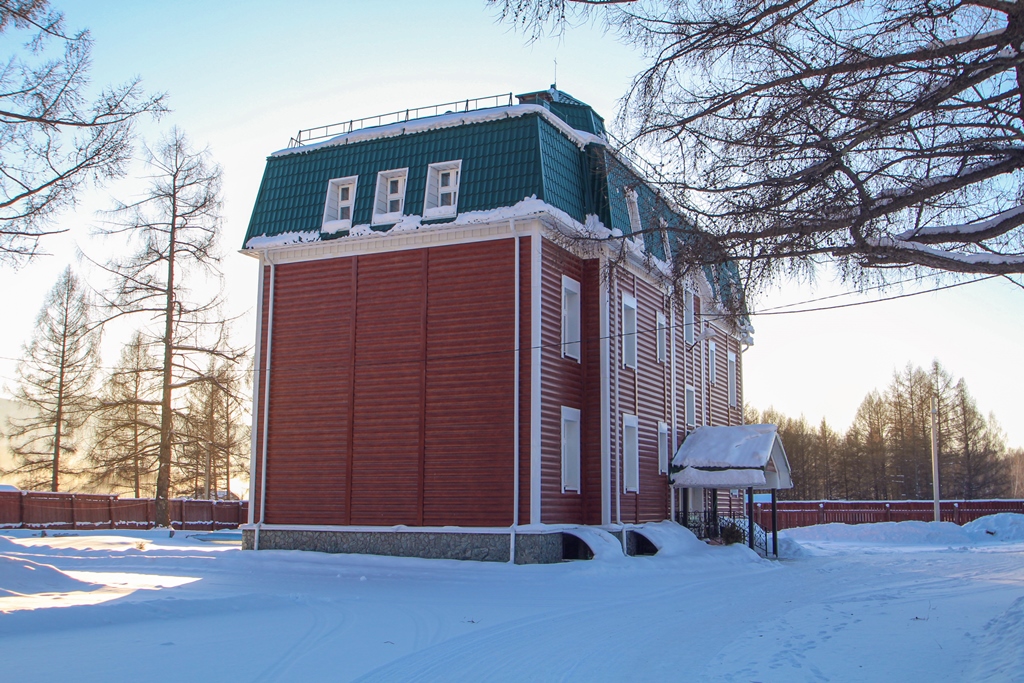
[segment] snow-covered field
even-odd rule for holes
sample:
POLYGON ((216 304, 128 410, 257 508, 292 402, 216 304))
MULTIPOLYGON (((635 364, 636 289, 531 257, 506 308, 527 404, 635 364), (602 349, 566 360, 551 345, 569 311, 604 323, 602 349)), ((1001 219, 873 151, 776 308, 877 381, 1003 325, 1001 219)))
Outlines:
POLYGON ((912 522, 854 526, 830 525, 786 531, 780 544, 785 560, 763 561, 744 547, 709 547, 682 533, 663 533, 665 548, 656 556, 532 566, 277 551, 241 552, 226 533, 216 543, 190 532, 80 532, 42 537, 22 530, 0 532, 0 680, 7 681, 407 681, 681 680, 691 681, 1024 681, 1024 515, 997 515, 966 526, 912 522))

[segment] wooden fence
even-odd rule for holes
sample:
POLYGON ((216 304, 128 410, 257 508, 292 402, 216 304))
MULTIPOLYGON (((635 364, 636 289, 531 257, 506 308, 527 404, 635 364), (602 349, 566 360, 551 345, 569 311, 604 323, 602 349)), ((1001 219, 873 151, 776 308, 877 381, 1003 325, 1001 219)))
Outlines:
MULTIPOLYGON (((26 491, 0 491, 0 528, 60 529, 145 529, 154 527, 155 511, 155 499, 121 499, 116 495, 60 493, 26 491)), ((248 501, 223 501, 174 499, 169 501, 172 528, 188 530, 211 530, 235 528, 248 521, 248 501)))
MULTIPOLYGON (((933 501, 901 501, 781 501, 777 503, 779 529, 799 527, 830 523, 858 524, 863 523, 911 521, 934 521, 933 501)), ((972 500, 968 501, 941 501, 940 506, 941 520, 962 525, 984 516, 1003 512, 1024 513, 1024 500, 972 500)), ((754 521, 765 529, 771 531, 771 503, 754 503, 754 521)))

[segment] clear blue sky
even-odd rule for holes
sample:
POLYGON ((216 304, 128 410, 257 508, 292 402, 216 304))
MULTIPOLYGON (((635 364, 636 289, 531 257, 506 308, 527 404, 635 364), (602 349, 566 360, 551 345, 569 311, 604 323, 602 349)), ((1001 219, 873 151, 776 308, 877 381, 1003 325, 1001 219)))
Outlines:
MULTIPOLYGON (((148 140, 175 124, 185 129, 197 144, 208 145, 224 169, 226 289, 230 313, 244 314, 236 327, 239 338, 252 343, 256 273, 254 261, 238 254, 267 154, 284 146, 297 129, 411 107, 511 91, 515 93, 545 88, 552 82, 557 58, 559 87, 587 102, 611 120, 633 74, 643 65, 638 54, 593 26, 576 27, 560 40, 546 39, 532 45, 496 21, 496 13, 480 0, 361 2, 97 2, 57 0, 71 28, 89 27, 95 40, 93 77, 96 84, 116 83, 138 74, 150 91, 168 91, 172 114, 143 128, 148 140)), ((744 355, 746 400, 759 409, 770 406, 817 421, 824 415, 837 428, 846 429, 865 393, 886 386, 893 371, 909 362, 925 366, 938 357, 954 375, 965 377, 983 412, 994 411, 1013 445, 1024 446, 1024 366, 1018 360, 1024 328, 1024 291, 1002 280, 886 303, 801 315, 755 316, 755 345, 744 355)), ((98 258, 106 247, 89 236, 95 210, 108 207, 112 196, 127 198, 135 188, 130 182, 89 193, 78 210, 57 221, 71 232, 45 243, 53 254, 17 272, 0 269, 0 291, 23 293, 0 299, 4 327, 0 337, 0 382, 10 383, 16 358, 46 293, 65 264, 74 262, 76 246, 98 258)), ((760 303, 764 306, 809 299, 839 292, 826 278, 814 288, 790 283, 760 303)), ((117 333, 108 340, 107 363, 117 360, 117 333)), ((873 299, 885 294, 871 293, 851 299, 873 299)))

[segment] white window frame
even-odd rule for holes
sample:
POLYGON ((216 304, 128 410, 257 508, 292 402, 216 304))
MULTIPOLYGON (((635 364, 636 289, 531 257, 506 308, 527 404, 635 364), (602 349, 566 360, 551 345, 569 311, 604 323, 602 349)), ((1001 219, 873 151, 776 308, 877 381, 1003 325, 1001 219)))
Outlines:
POLYGON ((350 176, 329 180, 321 231, 330 233, 350 229, 352 225, 352 216, 354 210, 358 176, 350 176), (340 201, 340 194, 343 187, 349 187, 349 200, 345 202, 340 201), (342 206, 348 206, 350 210, 349 219, 344 219, 339 216, 342 206))
POLYGON ((372 219, 370 223, 374 225, 399 222, 404 214, 408 175, 408 167, 401 169, 395 169, 378 172, 372 219), (389 186, 391 180, 400 180, 400 190, 396 193, 390 193, 389 186), (400 204, 398 211, 388 211, 390 202, 397 197, 400 204))
POLYGON ((625 188, 625 197, 630 225, 631 231, 630 238, 634 240, 641 236, 642 227, 638 202, 638 195, 635 189, 631 188, 625 188))
POLYGON ((658 421, 658 445, 659 473, 669 473, 670 448, 669 425, 662 421, 658 421))
POLYGON ((561 477, 561 486, 562 494, 570 491, 580 493, 581 484, 580 450, 581 439, 581 413, 578 409, 562 406, 561 411, 561 442, 562 446, 561 477))
POLYGON ((717 349, 716 342, 712 341, 708 341, 708 378, 709 384, 714 385, 717 383, 717 372, 716 368, 717 364, 717 349))
POLYGON ((637 369, 638 365, 637 331, 638 311, 637 299, 631 295, 622 293, 622 314, 621 318, 622 324, 622 360, 623 366, 637 369))
POLYGON ((462 160, 454 160, 429 164, 425 188, 423 218, 429 218, 448 217, 457 215, 458 209, 458 198, 460 190, 462 160), (447 190, 443 190, 441 186, 442 177, 445 172, 454 172, 454 184, 449 186, 447 190), (443 197, 446 193, 451 195, 451 203, 447 205, 442 204, 443 197))
POLYGON ((639 493, 639 425, 637 416, 623 413, 622 443, 623 463, 623 488, 626 493, 639 493))
POLYGON ((684 293, 684 342, 688 345, 692 346, 695 342, 695 329, 694 293, 690 290, 685 288, 684 293))
POLYGON ((660 310, 656 315, 656 341, 657 361, 660 363, 666 363, 668 356, 668 328, 666 316, 660 310))
POLYGON ((728 351, 728 401, 730 407, 736 407, 738 402, 737 371, 737 357, 734 352, 728 351))
POLYGON ((581 358, 581 290, 580 283, 572 278, 562 275, 562 305, 561 338, 562 343, 561 352, 562 357, 568 357, 580 362, 581 358))
POLYGON ((691 385, 686 385, 685 389, 684 418, 687 429, 694 429, 696 426, 696 404, 695 400, 696 396, 695 388, 691 385))

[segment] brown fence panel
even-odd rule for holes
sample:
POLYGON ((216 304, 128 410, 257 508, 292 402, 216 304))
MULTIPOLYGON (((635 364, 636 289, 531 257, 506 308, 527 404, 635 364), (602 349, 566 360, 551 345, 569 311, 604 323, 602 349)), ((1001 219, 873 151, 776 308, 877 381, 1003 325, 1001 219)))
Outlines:
POLYGON ((239 509, 241 506, 241 501, 214 501, 212 508, 213 529, 221 529, 236 528, 239 524, 239 509))
MULTIPOLYGON (((777 505, 779 529, 783 529, 829 523, 858 524, 891 521, 934 521, 934 504, 929 501, 780 501, 777 505)), ((1024 513, 1024 500, 976 500, 972 501, 942 501, 940 505, 941 520, 962 525, 984 516, 1003 512, 1024 513)), ((764 529, 771 531, 771 505, 763 502, 755 505, 755 521, 764 529)))
POLYGON ((215 527, 214 522, 213 501, 207 500, 196 500, 186 499, 181 501, 182 509, 182 514, 180 518, 182 521, 182 528, 188 530, 213 530, 215 527))
POLYGON ((74 529, 74 511, 72 494, 68 493, 34 492, 23 492, 22 505, 22 524, 24 528, 74 529))
POLYGON ((113 528, 111 508, 111 502, 116 499, 116 495, 92 494, 72 494, 72 501, 74 516, 74 528, 79 529, 109 529, 113 528))
POLYGON ((116 499, 111 502, 111 514, 115 529, 146 529, 152 527, 152 516, 150 512, 151 499, 116 499))
POLYGON ((248 523, 248 519, 249 501, 240 501, 238 512, 237 524, 240 526, 248 523))
POLYGON ((19 528, 22 524, 22 492, 18 491, 2 491, 0 494, 0 529, 5 528, 19 528))

